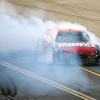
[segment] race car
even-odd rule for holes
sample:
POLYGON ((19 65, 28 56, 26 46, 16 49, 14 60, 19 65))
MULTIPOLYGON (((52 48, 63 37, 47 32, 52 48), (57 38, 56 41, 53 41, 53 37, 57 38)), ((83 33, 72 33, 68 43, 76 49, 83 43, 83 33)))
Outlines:
POLYGON ((87 31, 83 30, 69 29, 56 29, 52 31, 51 32, 47 37, 46 40, 47 38, 48 43, 45 42, 45 48, 47 49, 49 46, 49 49, 51 52, 52 59, 54 63, 61 63, 59 62, 68 64, 70 63, 71 64, 75 64, 90 65, 98 65, 100 61, 100 49, 99 45, 96 44, 92 42, 89 36, 87 31))

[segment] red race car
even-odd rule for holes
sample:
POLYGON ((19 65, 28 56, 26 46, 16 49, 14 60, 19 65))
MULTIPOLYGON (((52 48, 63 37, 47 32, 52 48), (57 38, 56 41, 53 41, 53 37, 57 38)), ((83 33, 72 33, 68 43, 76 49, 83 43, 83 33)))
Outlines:
POLYGON ((52 56, 54 64, 55 63, 59 63, 59 62, 63 63, 61 62, 68 64, 66 63, 76 64, 74 63, 85 65, 97 65, 99 63, 100 59, 100 50, 98 45, 94 43, 91 42, 90 37, 88 34, 89 33, 85 30, 68 29, 57 29, 53 30, 48 36, 47 34, 46 40, 43 45, 44 45, 44 48, 50 48, 48 49, 52 52, 50 53, 52 56))

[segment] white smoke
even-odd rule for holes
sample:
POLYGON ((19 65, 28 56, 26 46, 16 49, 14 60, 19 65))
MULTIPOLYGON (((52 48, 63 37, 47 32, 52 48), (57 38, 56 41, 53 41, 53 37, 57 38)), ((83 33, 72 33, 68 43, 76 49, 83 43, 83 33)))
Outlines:
MULTIPOLYGON (((75 29, 88 30, 83 26, 81 25, 76 23, 64 22, 58 22, 48 21, 44 21, 40 18, 34 15, 38 13, 33 14, 33 13, 29 15, 31 16, 27 18, 19 16, 18 16, 16 12, 13 8, 14 7, 10 5, 10 7, 6 6, 8 7, 6 8, 4 1, 2 7, 1 5, 0 14, 0 50, 1 54, 3 52, 23 51, 33 51, 39 49, 40 49, 39 44, 45 33, 49 30, 51 30, 57 28, 70 28, 75 29)), ((88 85, 88 78, 87 80, 85 75, 83 75, 83 74, 79 67, 77 68, 75 68, 74 73, 70 70, 66 72, 69 68, 63 68, 61 65, 59 68, 56 66, 52 67, 50 66, 43 68, 42 64, 40 67, 40 64, 38 68, 37 65, 34 69, 37 73, 42 74, 48 78, 50 78, 54 80, 55 81, 63 83, 74 84, 74 82, 81 84, 84 88, 86 87, 87 89, 88 85), (78 75, 78 80, 77 78, 78 75), (52 71, 52 75, 51 73, 52 71), (83 83, 84 81, 84 85, 83 83)), ((33 64, 33 59, 26 57, 28 58, 15 58, 15 60, 17 64, 20 63, 24 66, 31 66, 32 62, 33 64)), ((90 31, 89 34, 91 37, 92 38, 96 38, 95 36, 91 35, 90 31)), ((46 59, 47 61, 49 60, 47 59, 46 59)), ((46 93, 48 91, 47 89, 46 93)), ((40 59, 42 60, 41 57, 40 59)), ((32 68, 30 68, 31 69, 32 71, 32 68)), ((12 62, 12 59, 11 60, 12 62)), ((42 89, 41 90, 42 92, 42 89)))
MULTIPOLYGON (((76 23, 64 22, 58 22, 48 21, 44 21, 40 18, 36 17, 38 15, 37 13, 33 13, 29 15, 31 16, 27 18, 20 16, 17 15, 16 11, 11 4, 5 4, 7 3, 3 1, 1 4, 0 15, 0 52, 14 51, 23 50, 34 50, 35 48, 39 48, 39 42, 41 42, 41 40, 46 32, 48 31, 46 30, 51 30, 55 28, 70 28, 74 29, 87 30, 84 26, 81 25, 76 23), (34 15, 36 14, 36 16, 34 15)), ((91 35, 90 33, 90 35, 93 39, 94 40, 94 37, 96 38, 93 34, 91 35)), ((42 14, 46 14, 44 13, 42 12, 42 14)), ((95 39, 96 40, 98 39, 95 39)))
MULTIPOLYGON (((45 34, 48 29, 56 28, 54 27, 59 28, 60 28, 64 27, 62 28, 82 29, 82 30, 86 28, 78 24, 73 24, 68 22, 67 24, 67 22, 63 24, 64 23, 55 23, 51 21, 44 22, 40 19, 35 17, 33 19, 29 20, 22 18, 20 18, 20 20, 14 18, 8 15, 3 14, 1 15, 0 16, 0 52, 16 50, 20 50, 29 49, 33 50, 38 44, 37 44, 43 36, 44 32, 45 34)), ((97 38, 92 34, 92 36, 90 33, 90 36, 94 39, 92 40, 97 40, 93 38, 97 38)))
POLYGON ((89 31, 87 31, 87 35, 88 34, 90 38, 90 42, 91 42, 99 46, 100 46, 100 38, 98 37, 93 33, 89 31))

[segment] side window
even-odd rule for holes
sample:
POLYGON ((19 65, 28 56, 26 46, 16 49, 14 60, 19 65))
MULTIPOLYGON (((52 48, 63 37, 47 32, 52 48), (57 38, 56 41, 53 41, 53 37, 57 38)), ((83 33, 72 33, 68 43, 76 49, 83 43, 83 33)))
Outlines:
POLYGON ((86 35, 86 38, 89 42, 90 40, 90 39, 89 35, 86 35))
POLYGON ((84 33, 83 34, 83 35, 86 41, 90 41, 90 38, 88 34, 84 33))

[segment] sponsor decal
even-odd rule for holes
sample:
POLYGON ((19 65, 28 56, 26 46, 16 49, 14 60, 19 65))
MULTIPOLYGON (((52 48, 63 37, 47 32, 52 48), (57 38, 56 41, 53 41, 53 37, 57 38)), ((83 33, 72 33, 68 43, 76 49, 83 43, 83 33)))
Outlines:
POLYGON ((82 46, 91 47, 95 47, 95 45, 91 43, 58 43, 58 47, 62 47, 71 46, 82 46))

